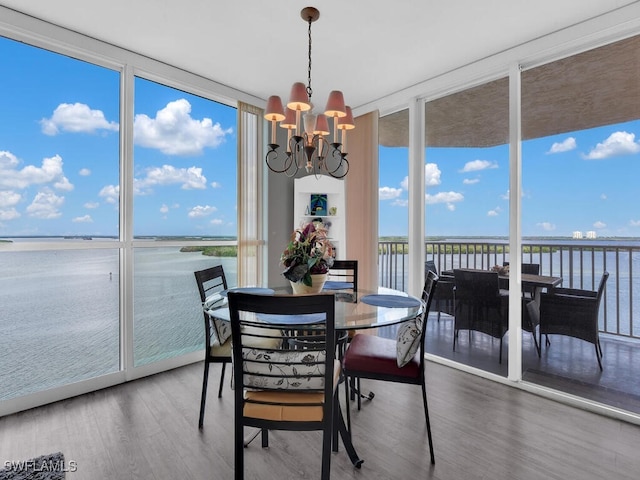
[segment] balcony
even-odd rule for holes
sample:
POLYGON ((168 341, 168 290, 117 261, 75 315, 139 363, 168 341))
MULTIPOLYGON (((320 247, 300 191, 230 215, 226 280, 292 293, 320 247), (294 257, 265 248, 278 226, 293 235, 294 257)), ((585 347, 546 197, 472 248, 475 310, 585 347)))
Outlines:
MULTIPOLYGON (((576 240, 570 241, 551 241, 523 242, 522 263, 540 263, 541 274, 563 277, 563 286, 595 290, 604 269, 610 273, 601 307, 600 320, 601 341, 604 354, 602 373, 598 368, 593 345, 570 337, 551 336, 551 347, 542 346, 542 356, 538 359, 530 332, 523 332, 523 380, 632 412, 640 414, 640 385, 637 381, 636 365, 640 364, 640 320, 633 317, 640 309, 640 241, 612 241, 576 240)), ((505 351, 502 365, 497 362, 498 341, 482 334, 474 333, 469 344, 466 332, 464 342, 453 351, 453 317, 442 313, 439 319, 433 309, 429 318, 426 349, 428 353, 503 376, 508 374, 508 339, 505 335, 505 351)), ((434 261, 439 271, 460 268, 489 269, 510 260, 508 242, 499 240, 491 241, 460 240, 456 241, 429 241, 425 243, 426 259, 434 261)), ((407 260, 408 246, 406 242, 379 242, 379 277, 382 285, 406 291, 409 266, 407 260)), ((388 331, 380 334, 389 335, 394 332, 388 331)))

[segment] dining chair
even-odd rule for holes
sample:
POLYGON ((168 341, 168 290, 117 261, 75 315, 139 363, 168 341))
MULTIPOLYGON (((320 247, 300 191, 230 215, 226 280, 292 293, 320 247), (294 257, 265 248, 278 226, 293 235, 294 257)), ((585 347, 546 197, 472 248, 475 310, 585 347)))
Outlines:
POLYGON ((356 293, 358 289, 358 260, 334 260, 333 264, 330 268, 328 274, 324 287, 325 290, 351 290, 356 293))
POLYGON ((454 269, 455 285, 455 308, 453 346, 454 352, 460 330, 469 330, 469 342, 471 346, 471 332, 476 331, 489 335, 500 340, 499 357, 499 364, 502 360, 502 354, 503 338, 508 329, 508 291, 500 288, 498 272, 466 269, 454 269))
MULTIPOLYGON (((542 335, 556 334, 574 337, 594 344, 599 369, 603 371, 602 360, 603 354, 599 337, 599 310, 609 273, 604 270, 597 291, 583 289, 563 288, 555 288, 541 294, 539 307, 535 301, 527 304, 529 314, 539 322, 539 341, 542 346, 542 335)), ((546 341, 546 346, 550 348, 550 342, 546 341)))
POLYGON ((204 319, 205 341, 205 348, 204 371, 198 428, 203 428, 210 363, 222 363, 218 395, 219 399, 222 395, 226 364, 231 362, 231 330, 228 323, 218 319, 212 318, 204 311, 205 305, 215 307, 217 303, 223 305, 224 297, 220 294, 227 289, 227 282, 223 267, 220 264, 206 269, 194 272, 195 277, 202 304, 202 308, 204 319))
MULTIPOLYGON (((352 339, 344 355, 343 364, 345 375, 349 378, 366 379, 420 385, 422 389, 422 394, 429 446, 431 463, 435 463, 433 444, 427 399, 424 372, 425 368, 424 349, 424 342, 427 318, 438 282, 438 276, 432 271, 427 273, 422 294, 423 307, 421 313, 413 319, 400 325, 395 340, 366 334, 356 334, 352 339)), ((360 396, 358 396, 358 408, 360 408, 360 396)), ((351 397, 347 393, 347 403, 351 397)))
MULTIPOLYGON (((538 318, 530 315, 527 306, 529 302, 536 301, 536 290, 540 287, 530 286, 529 288, 522 286, 522 298, 521 315, 522 321, 521 325, 523 330, 531 333, 536 351, 540 358, 541 348, 537 336, 538 318)), ((540 275, 540 264, 534 263, 521 263, 521 273, 523 274, 540 275)), ((509 262, 504 262, 502 266, 509 266, 509 262)))
MULTIPOLYGON (((330 471, 333 424, 343 435, 347 434, 337 398, 337 386, 341 377, 341 364, 335 357, 336 346, 335 329, 335 295, 267 296, 230 291, 228 297, 233 346, 234 378, 234 444, 235 480, 244 479, 244 426, 254 427, 262 430, 262 447, 268 447, 268 430, 322 431, 321 479, 329 479, 330 471), (279 343, 268 348, 254 346, 256 341, 264 337, 279 338, 279 343), (306 342, 308 336, 322 337, 322 341, 306 342)), ((355 452, 350 443, 344 442, 351 459, 355 452)))
POLYGON ((452 316, 454 315, 454 294, 455 280, 453 276, 449 274, 438 272, 434 260, 427 260, 425 263, 425 276, 430 271, 434 272, 439 277, 438 288, 434 293, 433 304, 433 309, 438 312, 437 317, 438 323, 442 313, 452 316))

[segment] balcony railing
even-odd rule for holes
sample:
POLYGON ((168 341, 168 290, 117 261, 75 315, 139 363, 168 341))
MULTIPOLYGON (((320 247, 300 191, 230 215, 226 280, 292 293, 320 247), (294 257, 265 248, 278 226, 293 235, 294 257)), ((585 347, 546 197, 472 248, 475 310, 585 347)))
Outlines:
MULTIPOLYGON (((640 242, 582 240, 578 241, 536 242, 522 242, 522 263, 539 263, 541 274, 563 277, 563 287, 595 290, 605 269, 610 273, 601 307, 600 332, 627 337, 640 338, 640 276, 635 274, 640 272, 640 242)), ((461 240, 457 241, 427 241, 425 245, 426 259, 434 261, 439 271, 457 268, 470 268, 487 270, 494 266, 510 261, 508 241, 487 241, 461 240)), ((406 291, 409 268, 408 255, 408 243, 400 241, 381 241, 379 245, 379 277, 381 285, 406 291)))

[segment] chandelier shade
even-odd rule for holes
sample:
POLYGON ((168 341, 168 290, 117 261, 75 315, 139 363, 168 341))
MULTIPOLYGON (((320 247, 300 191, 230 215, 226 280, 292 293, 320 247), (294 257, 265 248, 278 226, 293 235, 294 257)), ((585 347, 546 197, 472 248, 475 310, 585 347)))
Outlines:
POLYGON ((343 93, 334 89, 329 95, 324 113, 317 114, 313 112, 311 80, 311 49, 312 43, 311 26, 320 16, 319 11, 313 7, 307 7, 301 10, 301 16, 308 24, 308 83, 297 82, 292 85, 289 100, 284 109, 281 97, 274 95, 268 98, 264 118, 271 123, 271 138, 265 158, 267 166, 271 171, 292 177, 296 175, 301 168, 316 175, 325 174, 342 179, 349 171, 346 146, 346 131, 355 128, 351 110, 345 103, 343 93), (280 121, 280 127, 287 129, 287 142, 285 152, 281 152, 277 141, 276 126, 280 121), (329 117, 333 122, 333 138, 330 137, 329 117), (342 139, 338 138, 338 130, 342 130, 342 139))

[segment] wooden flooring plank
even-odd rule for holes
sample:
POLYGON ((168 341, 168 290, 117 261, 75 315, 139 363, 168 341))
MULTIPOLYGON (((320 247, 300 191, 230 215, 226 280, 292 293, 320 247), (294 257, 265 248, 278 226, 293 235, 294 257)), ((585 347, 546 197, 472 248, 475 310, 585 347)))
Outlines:
MULTIPOLYGON (((427 378, 429 405, 435 446, 436 466, 430 464, 420 388, 412 385, 393 385, 382 382, 363 381, 363 389, 376 391, 375 399, 364 402, 360 412, 352 405, 354 445, 365 462, 360 470, 353 469, 342 445, 339 452, 332 455, 332 479, 382 480, 421 478, 441 480, 456 478, 473 479, 559 480, 635 479, 640 468, 640 457, 635 453, 640 427, 585 411, 440 365, 427 362, 427 378)), ((233 393, 226 381, 222 399, 217 398, 218 366, 213 365, 204 430, 197 429, 202 364, 185 367, 23 412, 0 418, 0 461, 25 459, 60 449, 69 460, 77 462, 77 471, 68 473, 68 479, 97 480, 117 478, 152 480, 179 478, 187 480, 233 478, 233 393)), ((245 478, 267 480, 318 478, 320 471, 320 432, 270 432, 270 449, 262 449, 258 440, 245 450, 245 478)))

